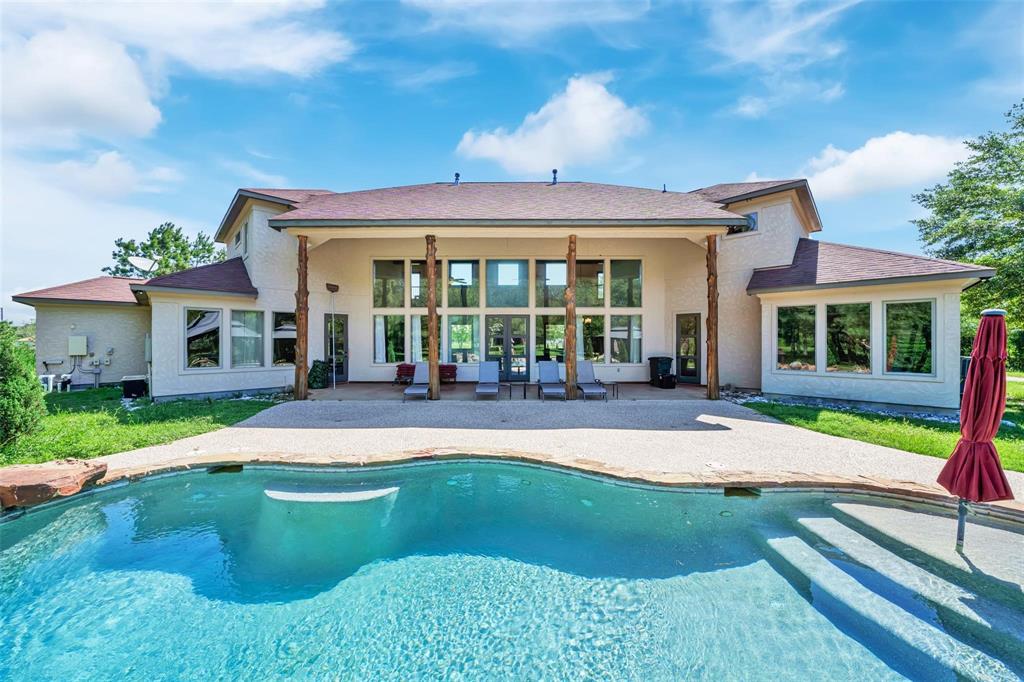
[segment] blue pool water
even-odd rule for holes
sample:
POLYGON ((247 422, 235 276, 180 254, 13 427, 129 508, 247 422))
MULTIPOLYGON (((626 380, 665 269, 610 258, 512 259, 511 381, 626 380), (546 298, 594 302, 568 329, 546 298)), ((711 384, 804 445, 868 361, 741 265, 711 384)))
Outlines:
MULTIPOLYGON (((41 508, 0 525, 0 680, 78 679, 419 679, 591 679, 826 680, 955 679, 954 673, 845 609, 783 563, 769 546, 809 548, 815 544, 793 522, 797 518, 833 519, 829 498, 819 493, 775 493, 756 498, 644 488, 522 465, 454 462, 351 472, 321 472, 251 468, 232 474, 191 473, 147 480, 41 508), (399 488, 397 494, 355 503, 308 503, 270 499, 266 487, 298 490, 399 488)), ((925 605, 906 612, 934 630, 938 647, 946 630, 984 656, 965 665, 976 679, 1006 679, 1018 665, 970 631, 958 633, 925 605)), ((842 555, 820 548, 828 566, 900 602, 900 590, 842 555)))

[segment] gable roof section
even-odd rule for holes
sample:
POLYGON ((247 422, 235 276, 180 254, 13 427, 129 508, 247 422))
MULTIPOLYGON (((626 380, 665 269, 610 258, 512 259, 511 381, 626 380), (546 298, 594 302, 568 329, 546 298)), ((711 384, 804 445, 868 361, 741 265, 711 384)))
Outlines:
POLYGON ((789 179, 787 180, 772 180, 736 183, 722 183, 699 189, 692 192, 720 204, 727 208, 732 204, 761 197, 792 190, 796 192, 802 204, 810 210, 801 215, 801 219, 811 223, 811 231, 820 231, 822 227, 820 216, 808 183, 806 179, 789 179))
POLYGON ((242 258, 236 257, 222 262, 200 266, 186 270, 157 277, 133 286, 133 291, 183 292, 237 296, 256 297, 259 293, 252 283, 242 258))
POLYGON ((223 242, 226 237, 227 230, 232 226, 237 219, 246 201, 252 199, 275 203, 287 208, 295 208, 311 197, 333 193, 328 190, 320 189, 285 189, 263 188, 242 188, 237 191, 214 236, 215 241, 223 242))
POLYGON ((12 300, 29 305, 44 303, 89 304, 137 305, 139 304, 132 290, 132 285, 143 284, 148 280, 142 279, 105 276, 101 276, 89 279, 28 292, 12 296, 12 300))
POLYGON ((862 247, 844 245, 803 238, 799 240, 792 263, 787 266, 755 269, 747 287, 747 294, 804 290, 949 279, 989 278, 995 274, 995 270, 980 266, 862 247))
POLYGON ((684 224, 745 224, 745 219, 696 194, 583 182, 464 182, 460 183, 435 183, 310 196, 292 210, 274 217, 269 223, 273 227, 361 224, 457 224, 461 223, 530 224, 560 223, 573 224, 603 223, 684 224))

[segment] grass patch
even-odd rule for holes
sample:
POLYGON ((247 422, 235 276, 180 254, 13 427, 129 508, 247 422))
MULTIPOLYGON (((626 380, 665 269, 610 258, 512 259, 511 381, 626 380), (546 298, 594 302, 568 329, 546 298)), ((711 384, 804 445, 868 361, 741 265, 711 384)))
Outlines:
MULTIPOLYGON (((944 459, 949 457, 959 437, 959 425, 917 419, 895 417, 854 410, 841 410, 810 406, 792 405, 774 402, 765 403, 751 402, 745 406, 786 423, 818 432, 885 446, 944 459)), ((1008 403, 1004 419, 1015 423, 1013 427, 1004 425, 1000 430, 995 443, 1005 469, 1024 473, 1024 382, 1009 382, 1008 403)))
POLYGON ((127 410, 121 404, 119 388, 102 388, 66 393, 51 393, 46 396, 48 414, 44 418, 40 429, 0 449, 0 466, 22 463, 36 463, 69 457, 90 458, 163 443, 215 430, 241 421, 274 404, 273 400, 233 400, 227 399, 185 400, 157 403, 137 401, 137 409, 127 410))

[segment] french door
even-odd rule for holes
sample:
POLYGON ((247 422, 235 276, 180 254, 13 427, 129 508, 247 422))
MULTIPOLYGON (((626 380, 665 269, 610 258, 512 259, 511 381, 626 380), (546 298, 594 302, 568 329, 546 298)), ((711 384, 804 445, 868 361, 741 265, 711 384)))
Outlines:
POLYGON ((487 315, 485 320, 486 336, 486 360, 499 362, 501 381, 520 382, 528 381, 529 375, 529 315, 487 315))
MULTIPOLYGON (((330 374, 333 367, 334 373, 334 382, 343 382, 348 380, 348 355, 347 351, 348 333, 348 315, 326 313, 325 317, 324 356, 330 374)), ((329 378, 328 385, 331 387, 332 383, 329 378)))
POLYGON ((700 384, 700 313, 676 314, 676 368, 677 382, 700 384))

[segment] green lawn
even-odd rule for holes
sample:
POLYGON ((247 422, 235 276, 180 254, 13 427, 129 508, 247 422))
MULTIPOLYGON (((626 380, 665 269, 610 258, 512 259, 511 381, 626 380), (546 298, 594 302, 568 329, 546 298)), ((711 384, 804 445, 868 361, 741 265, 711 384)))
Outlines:
POLYGON ((89 458, 162 443, 215 430, 247 418, 274 404, 272 400, 187 400, 158 403, 139 401, 137 409, 127 410, 121 405, 119 388, 101 388, 67 393, 52 393, 45 396, 48 412, 39 430, 0 449, 0 466, 21 463, 34 463, 69 457, 89 458))
MULTIPOLYGON (((788 405, 774 402, 766 403, 749 402, 746 406, 786 423, 819 432, 886 446, 945 459, 950 455, 959 437, 958 425, 917 419, 897 418, 867 412, 839 410, 807 406, 788 405)), ((1024 472, 1024 382, 1008 382, 1008 403, 1004 419, 1015 423, 1015 427, 1002 426, 995 442, 1005 469, 1024 472)))

